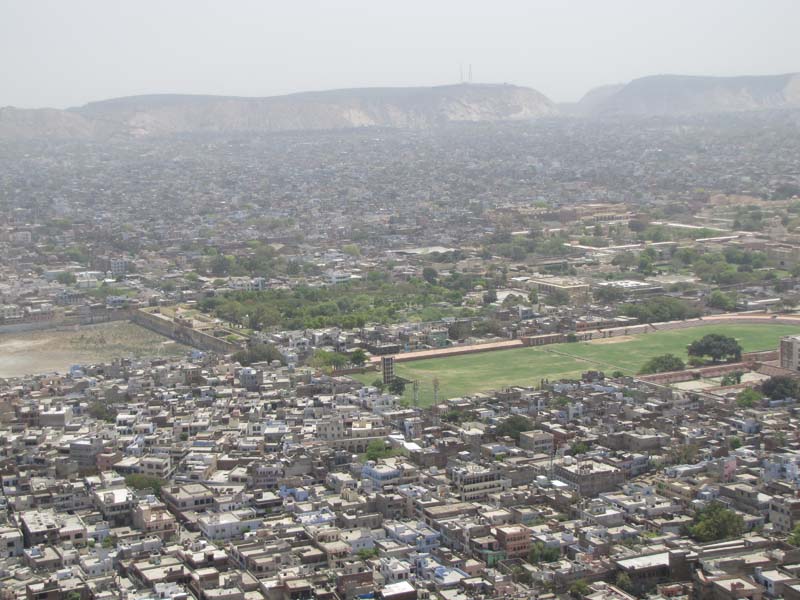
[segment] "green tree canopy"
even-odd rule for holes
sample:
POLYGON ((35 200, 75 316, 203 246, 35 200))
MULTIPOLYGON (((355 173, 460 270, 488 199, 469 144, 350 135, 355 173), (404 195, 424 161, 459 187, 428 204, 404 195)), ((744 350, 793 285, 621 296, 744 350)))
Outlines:
POLYGON ((640 321, 645 323, 687 319, 699 316, 699 311, 686 302, 676 298, 665 296, 659 297, 651 298, 639 303, 626 304, 622 306, 622 313, 628 316, 635 317, 640 321))
POLYGON ((388 385, 388 389, 392 394, 397 395, 403 395, 406 385, 405 381, 399 378, 395 377, 388 385))
POLYGON ((360 366, 364 365, 367 360, 367 356, 364 350, 359 347, 350 354, 350 361, 353 365, 360 366))
POLYGON ((556 547, 548 547, 542 542, 537 541, 532 544, 528 557, 528 562, 533 564, 553 562, 559 559, 561 555, 560 548, 556 547))
POLYGON ((800 522, 794 528, 789 536, 787 540, 788 543, 794 546, 800 546, 800 522))
POLYGON ((438 280, 438 273, 436 269, 429 266, 423 267, 422 275, 423 279, 427 282, 432 285, 436 285, 438 280))
POLYGON ((387 445, 385 441, 381 439, 374 439, 368 443, 366 450, 365 456, 367 460, 376 461, 391 455, 391 450, 387 445))
POLYGON ((732 294, 725 293, 719 290, 713 290, 706 300, 706 304, 711 307, 726 311, 731 311, 735 309, 736 305, 736 297, 732 294))
POLYGON ((247 366, 257 362, 262 362, 266 361, 270 362, 274 360, 282 361, 283 357, 274 345, 258 343, 251 345, 246 349, 233 354, 233 360, 244 366, 247 366))
POLYGON ((620 302, 624 297, 624 293, 620 288, 609 285, 602 285, 604 286, 599 286, 594 290, 593 295, 596 301, 606 303, 620 302))
POLYGON ((785 398, 797 398, 800 387, 795 379, 787 376, 775 376, 762 383, 761 388, 763 393, 770 398, 774 400, 781 400, 785 398))
POLYGON ((622 270, 627 270, 633 267, 637 262, 636 256, 630 251, 626 251, 616 255, 612 260, 612 265, 618 266, 622 270))
POLYGON ((665 354, 663 355, 654 357, 648 360, 642 367, 639 372, 641 374, 650 374, 675 371, 683 370, 686 367, 684 361, 678 357, 672 354, 665 354))
POLYGON ((570 294, 566 290, 556 289, 548 293, 545 299, 545 303, 552 306, 561 306, 568 305, 571 301, 570 294))
POLYGON ((688 529, 691 536, 701 542, 709 542, 731 538, 741 535, 744 530, 744 523, 742 517, 733 511, 726 508, 719 502, 712 502, 698 512, 695 516, 693 523, 688 529))
POLYGON ((703 336, 701 339, 693 341, 689 346, 688 351, 689 356, 701 358, 707 356, 711 358, 714 362, 718 362, 722 360, 735 361, 741 360, 742 348, 738 341, 732 337, 720 334, 713 333, 703 336))
POLYGON ((524 416, 520 415, 512 415, 497 426, 496 432, 498 436, 510 436, 518 442, 522 431, 529 431, 533 429, 533 424, 531 420, 524 416))
POLYGON ((137 474, 130 474, 125 477, 125 482, 128 487, 137 490, 152 489, 156 495, 160 494, 161 489, 165 483, 165 481, 159 477, 143 474, 135 473, 137 474))
POLYGON ((65 271, 57 274, 56 280, 60 283, 65 285, 72 284, 76 283, 76 277, 73 272, 65 271))
POLYGON ((763 396, 759 391, 752 388, 748 388, 740 391, 736 398, 736 403, 739 408, 751 408, 760 402, 763 396))

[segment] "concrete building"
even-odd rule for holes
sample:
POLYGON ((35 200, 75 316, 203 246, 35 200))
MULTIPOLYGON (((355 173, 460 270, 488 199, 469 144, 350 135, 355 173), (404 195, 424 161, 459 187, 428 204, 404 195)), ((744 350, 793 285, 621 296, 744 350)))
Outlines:
POLYGON ((554 450, 554 434, 543 431, 528 431, 520 433, 519 447, 523 449, 531 451, 538 454, 552 454, 554 450))
POLYGON ((785 336, 781 339, 779 348, 780 364, 782 368, 791 370, 796 372, 800 370, 800 335, 785 336))
POLYGON ((571 457, 566 457, 561 461, 557 462, 554 466, 554 476, 566 482, 583 496, 592 497, 604 492, 616 489, 624 480, 624 474, 620 469, 592 459, 586 460, 576 460, 571 457))

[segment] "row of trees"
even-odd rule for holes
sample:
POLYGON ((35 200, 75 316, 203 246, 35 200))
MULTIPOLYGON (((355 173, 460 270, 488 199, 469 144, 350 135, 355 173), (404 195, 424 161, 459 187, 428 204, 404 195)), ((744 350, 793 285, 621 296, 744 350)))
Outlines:
POLYGON ((367 356, 365 350, 358 348, 352 352, 348 353, 327 351, 323 350, 316 350, 310 361, 311 366, 319 368, 341 369, 351 365, 357 367, 363 366, 367 361, 367 356))
POLYGON ((700 316, 700 311, 695 307, 679 299, 665 296, 652 298, 639 303, 626 304, 622 305, 621 310, 622 314, 636 318, 643 323, 663 322, 677 320, 683 320, 700 316))

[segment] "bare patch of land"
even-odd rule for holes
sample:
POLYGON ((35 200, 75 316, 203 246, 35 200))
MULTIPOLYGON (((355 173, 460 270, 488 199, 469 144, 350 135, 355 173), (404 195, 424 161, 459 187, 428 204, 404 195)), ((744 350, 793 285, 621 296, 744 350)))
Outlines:
POLYGON ((590 340, 589 343, 594 344, 613 344, 632 341, 636 338, 634 337, 636 336, 625 335, 619 336, 604 338, 598 338, 590 340))
POLYGON ((65 372, 73 365, 109 361, 116 358, 155 356, 177 356, 187 351, 187 347, 132 323, 124 321, 77 327, 65 330, 44 330, 0 335, 0 377, 15 377, 24 375, 51 372, 65 372))

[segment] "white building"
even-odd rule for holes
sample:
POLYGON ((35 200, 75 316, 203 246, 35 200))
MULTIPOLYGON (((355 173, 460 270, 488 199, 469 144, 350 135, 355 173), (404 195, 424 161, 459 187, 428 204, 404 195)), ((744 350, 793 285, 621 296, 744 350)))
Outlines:
POLYGON ((201 531, 207 539, 214 540, 228 540, 242 536, 247 532, 257 530, 262 524, 262 520, 256 517, 255 512, 250 509, 245 509, 236 511, 219 513, 211 513, 201 516, 198 520, 198 524, 201 531))

